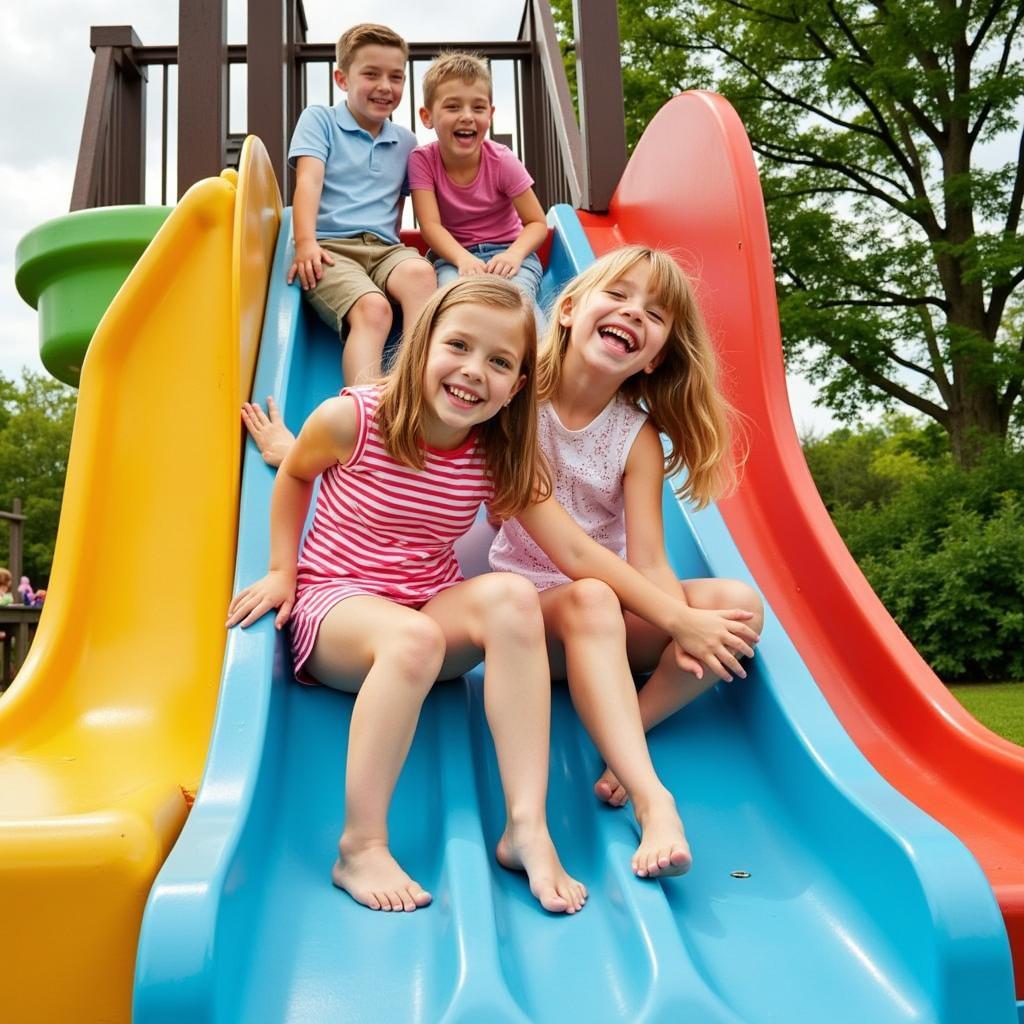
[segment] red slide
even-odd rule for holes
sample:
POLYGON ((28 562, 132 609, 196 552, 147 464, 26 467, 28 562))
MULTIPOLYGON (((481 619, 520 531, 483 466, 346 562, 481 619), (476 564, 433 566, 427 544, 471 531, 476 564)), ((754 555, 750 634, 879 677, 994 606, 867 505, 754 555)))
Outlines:
POLYGON ((732 107, 718 95, 694 91, 672 99, 656 116, 640 140, 605 215, 579 215, 596 255, 622 243, 640 243, 674 249, 700 284, 701 304, 717 343, 726 391, 748 419, 751 451, 738 493, 720 504, 721 513, 748 566, 843 726, 874 767, 894 786, 960 838, 981 864, 1001 906, 1013 951, 1017 999, 1024 999, 1024 750, 986 730, 961 707, 910 644, 871 589, 839 537, 818 494, 802 454, 788 402, 766 218, 756 166, 744 128, 732 107))

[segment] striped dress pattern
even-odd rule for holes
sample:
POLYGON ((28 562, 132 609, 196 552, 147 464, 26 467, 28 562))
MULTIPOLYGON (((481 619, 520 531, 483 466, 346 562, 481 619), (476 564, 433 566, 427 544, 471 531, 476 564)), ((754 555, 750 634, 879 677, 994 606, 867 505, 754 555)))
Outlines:
POLYGON ((458 449, 443 451, 424 446, 425 467, 419 471, 398 462, 386 449, 376 423, 380 385, 344 389, 341 394, 352 398, 357 406, 358 428, 354 449, 347 463, 330 466, 322 475, 313 518, 300 552, 295 603, 290 621, 291 643, 296 676, 303 682, 314 681, 302 670, 315 642, 322 619, 336 604, 353 595, 373 595, 416 608, 463 579, 452 546, 472 526, 481 504, 490 500, 494 491, 486 469, 485 456, 473 431, 458 449))

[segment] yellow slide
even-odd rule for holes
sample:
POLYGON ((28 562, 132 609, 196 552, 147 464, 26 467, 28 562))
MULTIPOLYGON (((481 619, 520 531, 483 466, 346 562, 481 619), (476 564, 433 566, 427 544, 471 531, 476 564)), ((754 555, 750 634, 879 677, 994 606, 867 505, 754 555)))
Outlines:
POLYGON ((198 183, 183 197, 127 279, 92 338, 84 366, 50 587, 35 642, 18 678, 0 702, 0 952, 3 964, 0 1018, 13 1022, 128 1021, 137 938, 146 897, 157 871, 178 836, 202 773, 218 692, 235 555, 241 448, 239 405, 249 395, 281 205, 276 180, 261 143, 247 139, 239 169, 198 183))

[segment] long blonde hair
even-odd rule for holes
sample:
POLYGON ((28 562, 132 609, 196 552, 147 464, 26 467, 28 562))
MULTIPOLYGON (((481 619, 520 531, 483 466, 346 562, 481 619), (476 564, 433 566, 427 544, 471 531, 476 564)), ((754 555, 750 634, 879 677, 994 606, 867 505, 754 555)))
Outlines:
POLYGON ((475 304, 506 311, 521 329, 525 350, 519 372, 527 381, 504 408, 477 427, 494 493, 489 509, 500 519, 512 518, 534 501, 551 494, 550 474, 537 446, 537 400, 536 393, 537 337, 533 310, 529 299, 511 283, 486 274, 458 280, 433 295, 402 342, 392 368, 383 381, 377 420, 384 444, 395 459, 412 468, 423 469, 425 462, 421 439, 424 409, 423 382, 431 338, 443 317, 458 305, 475 304))
POLYGON ((567 307, 578 308, 587 295, 622 277, 639 264, 644 264, 650 275, 650 289, 672 319, 661 362, 653 373, 638 372, 622 384, 619 391, 637 407, 646 411, 654 426, 669 438, 670 446, 664 461, 665 476, 673 476, 685 467, 688 477, 677 493, 701 507, 733 489, 746 452, 742 432, 737 430, 739 452, 733 453, 733 427, 739 416, 718 389, 716 357, 691 284, 673 258, 666 252, 634 244, 615 249, 600 258, 563 288, 554 305, 549 332, 538 359, 538 401, 551 400, 559 390, 563 362, 572 331, 558 321, 567 307))

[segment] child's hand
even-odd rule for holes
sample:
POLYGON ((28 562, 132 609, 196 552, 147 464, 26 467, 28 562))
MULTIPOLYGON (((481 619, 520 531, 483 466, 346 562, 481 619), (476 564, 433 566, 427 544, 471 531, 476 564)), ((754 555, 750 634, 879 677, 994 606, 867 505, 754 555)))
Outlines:
POLYGON ((707 666, 716 676, 728 682, 736 675, 746 679, 746 672, 738 660, 740 656, 753 657, 753 646, 761 639, 745 622, 753 617, 753 612, 740 609, 718 610, 707 610, 688 607, 673 635, 676 646, 676 660, 680 667, 703 679, 703 666, 707 666))
POLYGON ((482 274, 487 272, 487 265, 480 259, 467 252, 456 264, 460 276, 469 276, 477 274, 482 274))
POLYGON ((240 623, 243 629, 250 626, 266 613, 276 608, 280 609, 275 619, 275 628, 280 629, 288 620, 295 601, 295 574, 278 571, 269 571, 265 577, 239 592, 232 601, 228 610, 229 614, 226 624, 228 628, 240 623))
POLYGON ((334 260, 330 253, 321 248, 316 242, 308 242, 296 243, 296 251, 295 258, 288 272, 286 280, 289 285, 298 274, 303 291, 313 288, 323 275, 322 265, 325 263, 330 266, 334 266, 334 260))
POLYGON ((521 266, 522 259, 513 255, 508 251, 493 255, 486 265, 487 272, 506 278, 512 278, 517 274, 521 266))

